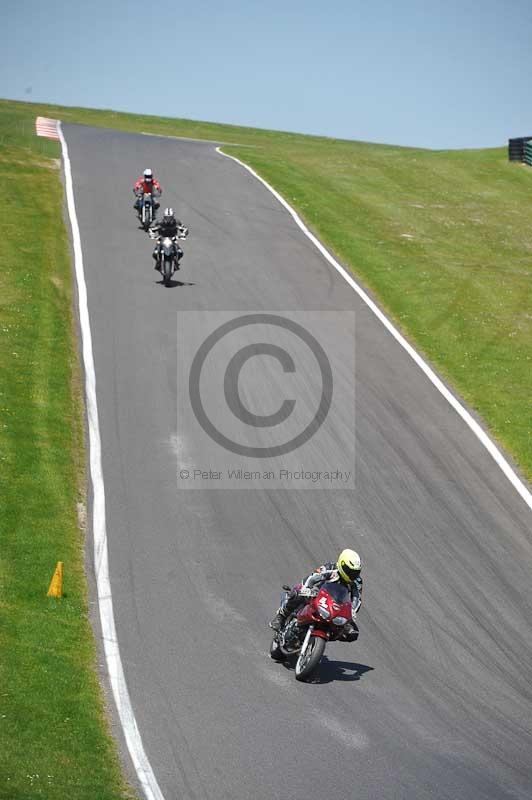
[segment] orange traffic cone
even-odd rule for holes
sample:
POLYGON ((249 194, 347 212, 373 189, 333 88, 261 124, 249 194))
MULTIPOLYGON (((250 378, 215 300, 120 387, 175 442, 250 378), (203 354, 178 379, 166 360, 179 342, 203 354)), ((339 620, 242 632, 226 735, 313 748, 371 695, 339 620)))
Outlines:
POLYGON ((51 581, 49 587, 47 594, 48 597, 62 598, 63 568, 63 562, 57 562, 57 564, 51 581))

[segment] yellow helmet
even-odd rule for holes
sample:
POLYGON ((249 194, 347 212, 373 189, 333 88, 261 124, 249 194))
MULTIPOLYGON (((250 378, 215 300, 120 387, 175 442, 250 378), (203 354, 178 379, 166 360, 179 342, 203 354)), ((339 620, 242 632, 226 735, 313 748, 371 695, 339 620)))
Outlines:
POLYGON ((360 575, 361 567, 361 560, 357 552, 351 549, 344 549, 340 554, 337 561, 337 567, 339 575, 344 582, 350 584, 360 575))

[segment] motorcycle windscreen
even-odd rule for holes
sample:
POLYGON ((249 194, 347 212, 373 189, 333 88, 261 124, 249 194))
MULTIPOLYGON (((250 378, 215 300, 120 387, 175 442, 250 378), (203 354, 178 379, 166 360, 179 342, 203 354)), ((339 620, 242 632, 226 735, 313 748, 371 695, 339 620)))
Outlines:
POLYGON ((320 588, 328 593, 336 603, 340 605, 351 601, 350 591, 345 585, 332 581, 330 582, 325 582, 320 588))

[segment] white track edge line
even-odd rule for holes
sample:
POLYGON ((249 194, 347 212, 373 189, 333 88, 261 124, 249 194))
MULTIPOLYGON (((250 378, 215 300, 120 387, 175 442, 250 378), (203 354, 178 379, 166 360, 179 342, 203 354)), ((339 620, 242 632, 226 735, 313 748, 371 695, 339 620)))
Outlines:
MULTIPOLYGON (((233 146, 255 148, 257 145, 247 145, 236 142, 225 142, 218 139, 217 140, 196 138, 183 136, 152 133, 143 131, 140 131, 140 135, 158 138, 163 138, 173 140, 190 142, 204 144, 215 144, 218 146, 233 146)), ((117 131, 122 133, 125 131, 117 131)), ((132 135, 138 135, 137 133, 132 135)))
POLYGON ((105 494, 101 458, 101 446, 96 391, 96 382, 90 323, 80 235, 75 206, 71 165, 66 142, 60 121, 57 125, 63 156, 67 204, 72 233, 75 272, 78 292, 79 314, 82 337, 82 348, 85 378, 86 409, 88 422, 90 470, 93 492, 93 518, 94 564, 96 577, 98 601, 105 654, 110 681, 122 728, 138 779, 148 800, 165 800, 144 749, 130 700, 120 655, 115 625, 109 570, 105 508, 105 494))
POLYGON ((474 418, 445 385, 423 358, 408 342, 378 306, 354 279, 334 258, 324 246, 310 231, 290 204, 283 198, 281 194, 247 164, 236 157, 223 152, 220 146, 215 149, 219 154, 236 162, 248 171, 268 189, 290 214, 298 226, 326 259, 346 281, 414 361, 477 437, 527 505, 532 511, 532 494, 526 487, 495 444, 474 418))

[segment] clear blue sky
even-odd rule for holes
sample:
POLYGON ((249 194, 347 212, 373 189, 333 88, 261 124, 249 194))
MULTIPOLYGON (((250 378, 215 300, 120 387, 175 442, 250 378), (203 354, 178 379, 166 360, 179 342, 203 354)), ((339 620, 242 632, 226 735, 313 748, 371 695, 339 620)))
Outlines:
POLYGON ((258 2, 239 0, 143 3, 138 0, 17 0, 1 2, 0 97, 139 112, 383 142, 440 148, 499 146, 510 136, 532 135, 532 0, 386 0, 381 2, 293 0, 258 2))

